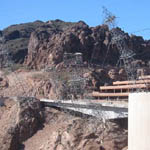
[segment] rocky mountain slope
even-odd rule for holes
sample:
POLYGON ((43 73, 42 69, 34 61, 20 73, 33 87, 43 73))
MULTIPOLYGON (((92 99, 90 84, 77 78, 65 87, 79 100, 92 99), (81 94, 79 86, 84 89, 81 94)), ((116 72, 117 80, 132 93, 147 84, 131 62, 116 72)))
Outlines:
MULTIPOLYGON (((19 25, 14 25, 7 28, 0 32, 0 50, 8 51, 12 57, 13 61, 17 63, 23 63, 29 67, 39 69, 45 67, 45 65, 51 66, 58 63, 62 62, 62 57, 65 52, 83 52, 83 58, 86 63, 91 61, 102 65, 103 63, 105 64, 116 65, 119 55, 118 51, 115 45, 110 44, 111 36, 108 27, 103 25, 94 27, 90 27, 82 21, 76 23, 64 22, 60 20, 56 20, 54 21, 50 21, 46 22, 36 21, 32 23, 21 24, 19 25)), ((137 60, 141 60, 142 64, 143 65, 147 64, 150 59, 150 41, 145 41, 142 37, 133 35, 129 36, 126 32, 126 41, 131 49, 137 54, 136 57, 137 60)))
MULTIPOLYGON (((120 80, 126 80, 127 77, 124 69, 115 67, 119 57, 119 52, 115 45, 111 44, 111 35, 107 26, 103 25, 94 27, 90 27, 82 21, 76 23, 66 22, 59 20, 45 22, 39 21, 17 25, 13 25, 0 32, 0 54, 4 53, 9 55, 16 64, 21 64, 24 68, 13 71, 6 68, 0 71, 0 128, 0 150, 30 150, 34 149, 41 150, 121 150, 127 146, 127 130, 121 126, 120 121, 116 123, 115 121, 100 122, 94 118, 72 115, 62 111, 51 108, 43 108, 38 99, 41 98, 60 99, 64 87, 62 83, 57 83, 56 70, 58 76, 63 80, 66 76, 62 70, 63 62, 63 56, 64 52, 73 53, 79 52, 83 53, 83 59, 85 66, 82 76, 87 79, 88 86, 93 90, 99 90, 99 86, 108 84, 111 85, 113 81, 120 80), (86 68, 88 63, 95 63, 105 67, 94 68, 90 69, 86 68), (53 72, 51 71, 45 72, 44 68, 52 68, 53 66, 57 69, 53 72), (37 97, 35 98, 25 98, 10 99, 5 97, 23 97, 37 97)), ((135 62, 144 68, 136 70, 140 75, 149 74, 150 46, 150 41, 146 40, 139 36, 129 35, 126 32, 126 41, 129 47, 136 53, 135 62)), ((127 124, 126 120, 123 124, 127 124)), ((17 66, 13 65, 14 69, 17 66)))
POLYGON ((43 109, 42 106, 37 99, 31 98, 18 98, 16 99, 1 99, 0 102, 0 149, 3 150, 64 150, 121 150, 127 146, 127 132, 125 128, 118 122, 110 122, 104 123, 93 118, 72 115, 52 108, 47 108, 43 109))
MULTIPOLYGON (((46 26, 48 25, 48 21, 47 23, 45 23, 41 21, 36 21, 34 22, 21 24, 15 25, 10 26, 1 31, 0 32, 0 50, 8 51, 12 56, 13 61, 17 63, 23 63, 24 61, 24 59, 27 55, 28 49, 28 45, 31 33, 37 29, 41 27, 46 26)), ((73 24, 74 23, 70 23, 60 22, 56 20, 57 21, 51 21, 51 26, 52 28, 56 28, 60 29, 64 28, 73 24)))
MULTIPOLYGON (((102 64, 116 65, 119 57, 119 53, 115 45, 110 44, 111 37, 110 32, 107 26, 101 25, 103 26, 91 27, 90 27, 83 22, 81 21, 63 30, 48 28, 40 28, 35 31, 31 35, 28 48, 28 55, 25 64, 33 68, 37 68, 39 69, 46 65, 51 66, 59 63, 62 62, 64 52, 70 52, 72 53, 79 52, 83 53, 83 58, 84 62, 90 62, 99 64, 104 65, 102 64)), ((143 61, 143 64, 148 62, 150 58, 149 52, 150 48, 150 42, 148 41, 144 41, 142 37, 131 36, 131 38, 127 33, 126 35, 126 41, 131 49, 133 49, 137 55, 136 59, 143 61)), ((122 30, 120 29, 118 28, 118 30, 122 30)))
POLYGON ((22 142, 24 141, 33 135, 42 125, 43 120, 43 116, 41 107, 40 103, 36 99, 30 98, 26 98, 14 99, 16 100, 10 99, 5 98, 0 100, 1 104, 0 109, 1 114, 0 117, 0 127, 1 125, 0 133, 0 149, 3 150, 19 150, 22 142))

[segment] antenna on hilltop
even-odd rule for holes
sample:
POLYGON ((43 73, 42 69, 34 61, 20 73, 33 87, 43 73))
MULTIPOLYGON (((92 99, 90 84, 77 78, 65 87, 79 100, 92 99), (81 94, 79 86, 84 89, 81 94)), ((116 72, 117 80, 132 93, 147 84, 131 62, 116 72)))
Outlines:
POLYGON ((101 8, 103 9, 103 13, 104 17, 103 20, 103 24, 108 25, 109 28, 111 29, 116 27, 116 19, 117 17, 113 14, 104 6, 101 8))

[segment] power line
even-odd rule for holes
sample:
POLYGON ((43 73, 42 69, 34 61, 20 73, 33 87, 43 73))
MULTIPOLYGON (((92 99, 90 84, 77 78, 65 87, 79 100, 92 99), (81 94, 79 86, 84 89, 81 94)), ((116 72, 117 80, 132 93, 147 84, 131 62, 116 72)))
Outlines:
POLYGON ((138 31, 128 32, 131 34, 138 33, 139 32, 148 31, 149 30, 150 32, 150 28, 143 28, 145 29, 136 30, 138 31))

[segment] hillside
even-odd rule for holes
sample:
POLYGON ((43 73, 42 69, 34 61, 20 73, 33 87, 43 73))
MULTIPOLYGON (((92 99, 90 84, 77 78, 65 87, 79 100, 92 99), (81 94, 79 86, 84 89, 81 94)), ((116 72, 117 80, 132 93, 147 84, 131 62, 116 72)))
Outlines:
MULTIPOLYGON (((62 62, 62 57, 64 52, 83 52, 83 58, 85 62, 93 62, 99 64, 109 64, 113 66, 118 62, 119 53, 115 45, 110 43, 111 37, 110 32, 107 26, 101 25, 94 27, 90 27, 82 21, 75 23, 66 22, 59 20, 54 21, 46 21, 48 22, 36 21, 31 23, 27 23, 23 24, 13 25, 7 28, 0 32, 0 51, 4 50, 9 52, 12 58, 15 63, 20 63, 26 65, 31 68, 39 69, 46 65, 50 66, 62 62)), ((150 40, 144 40, 142 37, 133 35, 129 36, 126 32, 126 41, 128 45, 136 54, 136 59, 143 65, 148 65, 150 58, 150 40)), ((122 29, 117 28, 118 31, 122 29)))
POLYGON ((104 123, 93 118, 79 116, 75 116, 68 113, 65 113, 59 110, 52 108, 42 108, 42 106, 37 99, 31 98, 25 98, 9 99, 5 98, 7 99, 0 100, 0 124, 1 128, 0 133, 0 149, 3 150, 64 150, 121 150, 127 146, 127 131, 122 125, 121 127, 121 122, 115 122, 107 121, 107 128, 104 128, 104 123))
MULTIPOLYGON (((127 80, 127 74, 125 68, 116 66, 120 55, 116 45, 111 43, 111 32, 106 25, 101 25, 94 27, 89 27, 85 22, 81 21, 74 23, 57 20, 44 22, 38 21, 10 26, 0 32, 0 63, 1 67, 0 72, 0 124, 1 128, 0 133, 0 150, 57 150, 126 150, 128 138, 127 123, 127 118, 111 120, 104 120, 89 116, 76 113, 62 109, 51 107, 45 107, 39 100, 42 98, 56 100, 75 100, 75 101, 88 99, 93 100, 97 98, 91 96, 92 91, 96 91, 100 92, 100 86, 111 85, 115 81, 120 81, 127 80), (83 62, 80 67, 67 64, 65 67, 63 57, 65 52, 70 53, 75 53, 79 52, 83 54, 83 62), (4 67, 2 64, 9 62, 11 58, 11 67, 4 67), (4 54, 10 56, 3 59, 4 54)), ((150 40, 145 40, 140 36, 130 35, 125 33, 125 41, 130 49, 134 50, 135 56, 135 62, 139 67, 135 68, 138 75, 150 74, 150 40)), ((124 33, 119 27, 114 30, 116 30, 124 33)), ((117 101, 119 101, 117 96, 117 101)))

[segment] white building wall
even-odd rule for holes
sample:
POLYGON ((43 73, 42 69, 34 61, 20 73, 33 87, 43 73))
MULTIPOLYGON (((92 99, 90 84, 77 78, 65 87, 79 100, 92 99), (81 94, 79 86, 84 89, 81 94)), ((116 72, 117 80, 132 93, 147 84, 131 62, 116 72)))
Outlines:
POLYGON ((144 93, 135 93, 129 94, 129 103, 128 124, 128 150, 150 150, 150 93, 146 93, 146 92, 144 93))

